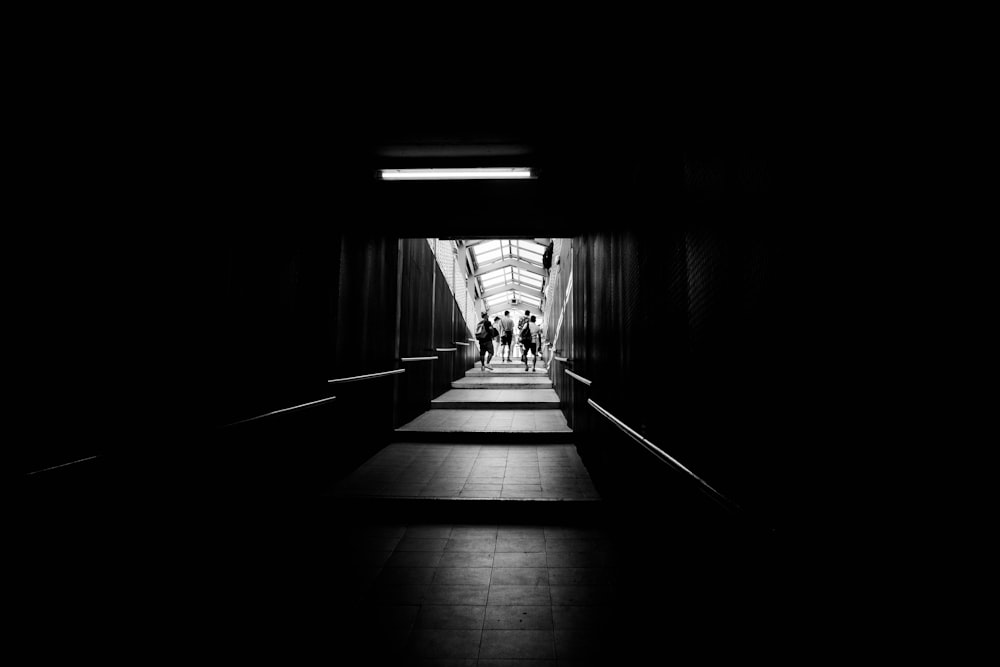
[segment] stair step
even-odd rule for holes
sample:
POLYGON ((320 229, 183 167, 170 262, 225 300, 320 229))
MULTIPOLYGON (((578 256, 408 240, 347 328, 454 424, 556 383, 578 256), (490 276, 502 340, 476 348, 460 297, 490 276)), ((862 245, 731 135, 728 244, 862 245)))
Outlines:
POLYGON ((574 434, 567 424, 564 414, 559 409, 528 410, 472 409, 428 410, 395 430, 396 439, 424 442, 473 443, 572 444, 574 434))
POLYGON ((466 370, 465 374, 465 378, 484 377, 512 376, 529 377, 546 377, 548 374, 548 368, 543 364, 537 364, 534 371, 530 370, 524 371, 524 365, 519 363, 509 364, 491 364, 494 370, 484 370, 477 364, 474 368, 466 370))
POLYGON ((575 436, 572 430, 528 431, 501 430, 472 432, 468 431, 425 430, 414 428, 394 430, 393 443, 404 442, 455 444, 468 444, 472 442, 485 445, 519 445, 524 444, 539 445, 574 444, 575 436))
POLYGON ((511 381, 503 384, 492 383, 484 381, 478 382, 474 379, 465 378, 464 381, 456 381, 452 383, 452 389, 485 389, 489 390, 500 389, 545 389, 552 388, 552 382, 547 380, 539 383, 518 382, 516 378, 511 378, 511 381))
POLYGON ((495 388, 487 389, 468 389, 462 388, 449 390, 431 402, 432 409, 475 409, 479 408, 489 410, 546 410, 559 407, 559 398, 552 388, 520 389, 495 388))
POLYGON ((456 389, 471 389, 475 388, 504 389, 545 389, 552 388, 552 383, 548 376, 528 373, 518 376, 485 374, 480 377, 471 375, 452 382, 452 387, 456 389))

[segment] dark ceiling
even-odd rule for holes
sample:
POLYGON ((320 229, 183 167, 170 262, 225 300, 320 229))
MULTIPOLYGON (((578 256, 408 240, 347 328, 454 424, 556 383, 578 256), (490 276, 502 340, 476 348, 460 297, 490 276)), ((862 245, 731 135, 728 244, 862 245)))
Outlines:
MULTIPOLYGON (((575 89, 536 78, 524 85, 483 81, 472 87, 427 86, 417 82, 372 78, 370 87, 350 86, 286 90, 233 103, 232 97, 208 118, 214 123, 200 131, 199 159, 192 169, 205 171, 216 199, 232 202, 244 219, 281 220, 282 224, 320 226, 369 233, 466 238, 571 236, 588 230, 648 224, 680 196, 684 150, 711 144, 733 148, 726 106, 709 113, 677 115, 663 101, 652 102, 656 86, 647 85, 642 95, 611 88, 581 87, 575 89), (377 168, 485 166, 531 166, 538 177, 531 181, 384 182, 376 178, 377 168)), ((760 127, 743 136, 767 137, 760 127)), ((738 111, 733 117, 745 120, 751 116, 738 111)))

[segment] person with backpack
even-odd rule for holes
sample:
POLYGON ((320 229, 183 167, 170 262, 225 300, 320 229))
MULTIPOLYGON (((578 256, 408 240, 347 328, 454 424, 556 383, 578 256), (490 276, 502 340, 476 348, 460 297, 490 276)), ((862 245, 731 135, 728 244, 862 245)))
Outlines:
POLYGON ((522 360, 525 364, 525 372, 529 370, 527 362, 528 351, 532 351, 533 357, 531 371, 535 372, 535 365, 537 364, 538 354, 541 344, 541 327, 536 322, 535 316, 530 316, 530 318, 521 331, 521 344, 524 350, 522 360))
POLYGON ((526 351, 524 347, 521 343, 521 335, 523 332, 524 327, 529 320, 530 316, 530 310, 525 310, 524 315, 520 317, 518 321, 517 328, 519 333, 518 338, 518 343, 521 348, 523 357, 526 351))
POLYGON ((479 343, 481 367, 482 372, 495 370, 488 364, 493 357, 494 351, 493 344, 494 330, 489 320, 488 312, 484 312, 481 319, 476 328, 475 336, 479 343))

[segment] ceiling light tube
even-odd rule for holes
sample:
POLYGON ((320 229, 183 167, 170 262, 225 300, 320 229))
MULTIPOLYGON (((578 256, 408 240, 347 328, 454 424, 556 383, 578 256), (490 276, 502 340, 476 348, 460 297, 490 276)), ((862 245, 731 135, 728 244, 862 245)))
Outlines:
POLYGON ((530 179, 534 177, 529 167, 492 167, 490 168, 444 168, 422 169, 380 169, 381 180, 465 180, 530 179))

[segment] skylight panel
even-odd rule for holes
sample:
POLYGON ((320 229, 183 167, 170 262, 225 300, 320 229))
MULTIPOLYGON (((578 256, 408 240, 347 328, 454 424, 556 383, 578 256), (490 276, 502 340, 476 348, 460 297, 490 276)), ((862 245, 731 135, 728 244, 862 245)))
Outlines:
POLYGON ((474 246, 472 246, 472 250, 478 254, 482 252, 486 252, 498 249, 501 247, 501 240, 488 240, 490 241, 485 241, 474 246))
POLYGON ((532 241, 527 241, 523 240, 518 242, 520 248, 530 252, 543 253, 546 248, 542 245, 532 241))
POLYGON ((506 274, 505 267, 501 267, 484 273, 479 276, 482 280, 489 280, 498 277, 502 277, 506 274))

